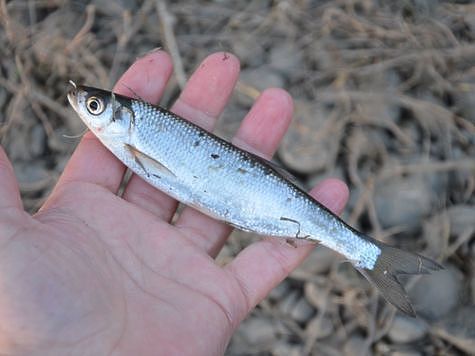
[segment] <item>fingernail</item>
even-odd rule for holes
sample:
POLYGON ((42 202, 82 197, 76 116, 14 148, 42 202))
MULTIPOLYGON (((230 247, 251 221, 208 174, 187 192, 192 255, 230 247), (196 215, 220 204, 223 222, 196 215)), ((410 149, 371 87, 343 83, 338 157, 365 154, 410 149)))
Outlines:
POLYGON ((149 55, 162 50, 164 48, 160 47, 155 47, 157 48, 154 48, 136 57, 136 60, 138 60, 149 55))

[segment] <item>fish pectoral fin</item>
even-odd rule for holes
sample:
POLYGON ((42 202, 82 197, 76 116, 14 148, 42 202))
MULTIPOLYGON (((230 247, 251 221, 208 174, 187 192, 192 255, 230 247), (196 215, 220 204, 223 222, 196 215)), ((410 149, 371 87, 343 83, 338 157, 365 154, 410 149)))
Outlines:
POLYGON ((125 144, 125 148, 133 155, 137 163, 143 170, 148 176, 153 175, 159 178, 164 175, 169 176, 176 176, 173 172, 163 164, 149 155, 141 151, 132 145, 128 144, 125 144))

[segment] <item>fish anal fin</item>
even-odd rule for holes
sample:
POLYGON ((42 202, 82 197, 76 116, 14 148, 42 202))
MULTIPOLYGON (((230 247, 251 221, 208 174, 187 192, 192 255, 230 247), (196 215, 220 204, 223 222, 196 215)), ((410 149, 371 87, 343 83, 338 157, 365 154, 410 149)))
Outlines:
POLYGON ((159 177, 164 175, 171 176, 176 176, 173 172, 163 164, 149 155, 141 151, 132 145, 126 143, 125 147, 134 157, 137 163, 144 171, 148 176, 151 174, 159 177))

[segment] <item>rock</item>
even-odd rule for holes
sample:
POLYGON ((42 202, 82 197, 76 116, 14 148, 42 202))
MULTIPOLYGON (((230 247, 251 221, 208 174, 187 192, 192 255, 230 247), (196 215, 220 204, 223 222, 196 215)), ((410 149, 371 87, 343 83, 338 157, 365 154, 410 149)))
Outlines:
POLYGON ((15 163, 18 161, 27 161, 32 159, 29 149, 29 141, 28 132, 32 124, 28 125, 23 123, 17 127, 13 125, 9 130, 9 132, 5 139, 6 143, 2 141, 2 143, 5 147, 8 154, 10 160, 15 163))
POLYGON ((254 67, 257 67, 263 65, 265 56, 265 52, 261 42, 255 40, 255 36, 248 36, 242 35, 237 40, 232 42, 233 53, 243 61, 243 64, 254 67))
POLYGON ((419 277, 413 288, 408 291, 409 297, 418 315, 432 321, 439 320, 450 312, 458 303, 462 292, 463 276, 459 270, 452 266, 448 266, 444 269, 430 274, 419 277))
POLYGON ((304 323, 308 321, 315 313, 315 311, 313 307, 299 292, 294 290, 285 296, 280 302, 278 307, 282 314, 290 317, 297 322, 304 323))
POLYGON ((38 160, 30 162, 18 161, 13 163, 14 167, 15 174, 20 184, 25 183, 34 183, 46 180, 50 178, 49 172, 45 166, 45 162, 41 160, 38 160))
POLYGON ((285 280, 273 289, 271 291, 268 296, 269 299, 275 301, 280 300, 287 294, 290 289, 289 281, 285 280))
POLYGON ((293 318, 292 319, 299 323, 305 323, 315 314, 315 310, 307 301, 304 297, 301 297, 297 302, 292 309, 289 315, 293 318))
POLYGON ((423 338, 427 334, 428 330, 427 324, 420 319, 412 318, 404 316, 396 315, 391 326, 388 332, 388 337, 395 343, 408 343, 416 341, 423 338))
POLYGON ((242 322, 238 330, 239 332, 245 339, 249 344, 254 345, 266 344, 271 342, 275 340, 275 330, 273 321, 268 318, 262 317, 252 317, 252 316, 242 322))
POLYGON ((245 69, 241 71, 240 78, 241 82, 247 85, 249 85, 261 91, 273 87, 284 87, 284 79, 279 73, 272 69, 268 66, 261 66, 263 67, 255 68, 245 69))
POLYGON ((402 227, 407 231, 414 231, 420 226, 421 220, 429 214, 433 208, 433 201, 432 197, 434 193, 423 175, 412 175, 405 177, 399 177, 399 176, 381 181, 376 185, 374 195, 374 202, 380 224, 384 228, 388 228, 397 226, 402 227))
POLYGON ((332 109, 321 102, 313 103, 301 100, 295 102, 295 113, 294 118, 288 131, 283 140, 279 150, 279 156, 285 165, 292 170, 301 173, 313 173, 326 167, 329 162, 333 161, 334 155, 324 153, 335 153, 340 141, 335 139, 341 128, 341 122, 331 116, 332 109))
POLYGON ((339 263, 336 269, 336 273, 334 274, 334 278, 335 288, 336 288, 342 291, 347 291, 356 287, 361 289, 364 285, 362 282, 363 279, 359 273, 350 262, 345 262, 343 263, 339 263))
POLYGON ((328 248, 321 246, 317 246, 297 269, 303 271, 309 275, 314 275, 322 273, 326 273, 337 259, 338 254, 332 250, 328 248))
POLYGON ((272 355, 275 356, 298 356, 302 355, 302 347, 298 345, 292 345, 282 340, 280 340, 273 346, 272 351, 272 355))
POLYGON ((371 355, 371 352, 366 341, 362 336, 356 334, 348 338, 343 347, 343 351, 346 356, 364 356, 371 355))
POLYGON ((288 42, 284 42, 280 45, 277 45, 272 47, 269 58, 269 65, 274 69, 287 74, 298 68, 302 68, 302 51, 296 48, 294 44, 288 42))
POLYGON ((475 305, 460 307, 459 309, 447 315, 448 316, 433 327, 433 332, 438 336, 446 340, 465 352, 469 354, 473 354, 475 349, 475 305))
POLYGON ((398 350, 393 352, 389 355, 394 356, 422 356, 422 354, 416 351, 410 350, 398 350))
POLYGON ((449 217, 450 225, 450 232, 452 236, 458 236, 464 233, 469 230, 471 231, 475 231, 475 207, 468 205, 457 205, 449 208, 447 212, 449 217))

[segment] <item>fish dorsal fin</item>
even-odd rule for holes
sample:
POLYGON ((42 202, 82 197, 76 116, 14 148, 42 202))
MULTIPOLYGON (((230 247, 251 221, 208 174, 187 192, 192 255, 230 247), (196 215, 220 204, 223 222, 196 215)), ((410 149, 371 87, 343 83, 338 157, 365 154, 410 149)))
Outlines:
POLYGON ((125 148, 134 156, 136 161, 138 164, 148 176, 152 175, 159 178, 163 176, 176 176, 173 172, 163 164, 154 158, 147 154, 141 151, 132 145, 126 143, 125 148))
POLYGON ((265 165, 269 166, 271 168, 276 172, 286 179, 293 183, 295 185, 301 188, 303 187, 296 177, 289 172, 283 167, 278 164, 278 163, 271 161, 268 160, 253 153, 248 152, 251 156, 265 165))
POLYGON ((295 184, 300 184, 298 180, 294 175, 289 172, 283 167, 278 164, 278 163, 271 161, 267 161, 270 166, 285 178, 295 184))

